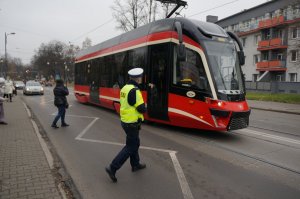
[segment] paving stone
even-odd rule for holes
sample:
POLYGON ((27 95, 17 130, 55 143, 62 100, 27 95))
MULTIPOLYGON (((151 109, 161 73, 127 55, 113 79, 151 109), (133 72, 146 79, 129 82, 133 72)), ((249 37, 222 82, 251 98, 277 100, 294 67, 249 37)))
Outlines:
POLYGON ((0 199, 13 198, 62 198, 55 184, 54 178, 52 175, 44 153, 35 132, 30 119, 20 98, 17 95, 12 103, 4 103, 5 114, 8 125, 2 125, 0 129, 0 194, 0 199))

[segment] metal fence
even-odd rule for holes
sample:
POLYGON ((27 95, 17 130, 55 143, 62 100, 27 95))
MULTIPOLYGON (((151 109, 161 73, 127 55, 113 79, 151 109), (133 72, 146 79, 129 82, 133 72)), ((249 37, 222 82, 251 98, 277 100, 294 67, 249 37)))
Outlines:
POLYGON ((277 93, 287 93, 300 94, 300 82, 246 82, 246 90, 252 92, 258 92, 277 93))

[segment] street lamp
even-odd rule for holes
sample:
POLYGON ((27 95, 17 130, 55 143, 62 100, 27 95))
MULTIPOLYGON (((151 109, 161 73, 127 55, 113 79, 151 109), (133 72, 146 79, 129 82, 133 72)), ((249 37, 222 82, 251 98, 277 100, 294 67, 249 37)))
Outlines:
POLYGON ((67 86, 68 81, 67 74, 67 73, 69 70, 67 66, 67 64, 68 63, 64 62, 65 67, 64 70, 64 80, 66 84, 66 88, 67 86))
POLYGON ((6 33, 5 31, 5 62, 4 69, 5 77, 6 79, 7 68, 8 70, 7 59, 7 36, 11 35, 15 35, 17 33, 14 32, 10 33, 6 33))
POLYGON ((0 60, 0 65, 1 63, 0 68, 0 78, 3 74, 2 75, 3 71, 2 70, 4 61, 2 57, 0 60))

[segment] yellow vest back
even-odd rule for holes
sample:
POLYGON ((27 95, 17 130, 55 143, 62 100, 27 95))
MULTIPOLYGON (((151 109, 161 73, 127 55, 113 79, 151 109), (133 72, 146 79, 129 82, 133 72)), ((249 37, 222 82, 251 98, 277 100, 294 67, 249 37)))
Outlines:
POLYGON ((129 105, 128 100, 128 95, 131 90, 137 88, 133 85, 131 84, 127 84, 121 89, 120 94, 120 105, 121 105, 120 109, 120 113, 121 121, 125 123, 134 123, 138 121, 138 119, 144 120, 143 114, 139 113, 136 108, 140 105, 144 103, 141 92, 139 89, 136 89, 136 102, 133 106, 129 105))

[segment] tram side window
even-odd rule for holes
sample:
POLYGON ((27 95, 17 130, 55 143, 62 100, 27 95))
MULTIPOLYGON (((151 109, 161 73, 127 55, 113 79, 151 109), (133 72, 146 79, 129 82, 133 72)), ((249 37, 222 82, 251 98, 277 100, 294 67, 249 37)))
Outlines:
MULTIPOLYGON (((183 61, 177 61, 177 57, 175 56, 173 74, 173 84, 183 87, 185 87, 202 90, 203 91, 208 91, 208 82, 203 63, 198 53, 192 50, 188 49, 186 49, 187 58, 186 61, 182 62, 183 61)), ((175 54, 176 56, 176 47, 175 49, 175 54)))
POLYGON ((113 88, 121 88, 125 85, 126 69, 127 71, 126 64, 126 53, 124 52, 120 52, 122 53, 119 53, 114 56, 115 64, 113 67, 112 76, 113 88))
POLYGON ((75 84, 80 85, 81 84, 80 77, 80 63, 76 63, 78 64, 75 64, 75 84))
POLYGON ((138 67, 143 68, 144 68, 145 64, 145 57, 146 49, 145 47, 141 47, 141 48, 134 49, 129 51, 128 54, 128 63, 129 69, 132 68, 138 67))
POLYGON ((82 63, 77 63, 75 67, 75 83, 81 85, 86 85, 87 83, 87 63, 85 62, 80 62, 82 63))
MULTIPOLYGON (((145 71, 146 59, 146 47, 143 47, 135 49, 129 51, 128 54, 128 67, 127 69, 129 70, 136 67, 143 68, 145 71)), ((142 89, 145 88, 144 83, 142 83, 141 86, 142 89)))
POLYGON ((111 55, 112 56, 107 56, 100 59, 101 76, 100 80, 101 78, 100 86, 108 88, 114 86, 112 85, 111 76, 112 68, 114 64, 113 61, 113 56, 111 55))

